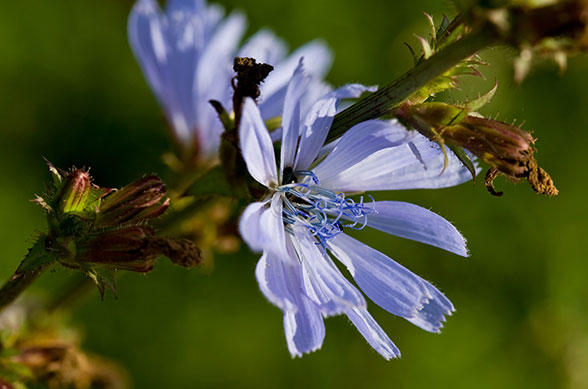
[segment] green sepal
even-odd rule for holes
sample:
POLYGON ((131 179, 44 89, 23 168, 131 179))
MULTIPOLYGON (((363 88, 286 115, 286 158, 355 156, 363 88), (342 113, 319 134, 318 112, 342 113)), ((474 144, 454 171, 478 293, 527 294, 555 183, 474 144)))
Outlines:
POLYGON ((476 173, 476 169, 474 164, 470 157, 466 154, 464 148, 449 144, 445 144, 456 156, 468 170, 471 173, 473 182, 475 183, 476 173))
POLYGON ((472 112, 476 111, 491 101, 497 89, 497 82, 495 82, 494 87, 488 92, 482 95, 475 99, 469 101, 462 104, 461 105, 469 111, 467 112, 472 112))
POLYGON ((427 19, 429 26, 431 30, 431 34, 430 45, 429 45, 432 49, 433 50, 436 48, 437 44, 437 31, 434 22, 433 17, 429 14, 425 12, 423 12, 425 16, 427 19))
MULTIPOLYGON (((440 25, 437 29, 432 18, 429 14, 425 13, 430 29, 430 38, 428 41, 417 35, 415 35, 422 47, 422 55, 418 58, 410 45, 406 44, 411 52, 415 61, 415 66, 419 63, 428 59, 450 44, 460 39, 464 33, 464 27, 463 22, 459 17, 451 21, 444 15, 440 25)), ((424 102, 430 97, 447 90, 454 89, 459 87, 459 77, 466 75, 470 75, 484 77, 477 68, 486 64, 475 56, 465 59, 441 75, 432 80, 410 96, 408 99, 411 103, 416 104, 424 102)))
POLYGON ((59 169, 54 166, 50 161, 45 158, 44 159, 48 166, 53 180, 53 184, 55 185, 56 189, 60 189, 63 182, 63 177, 59 169))
POLYGON ((426 101, 429 97, 450 89, 455 89, 459 87, 459 77, 466 75, 469 75, 484 78, 480 71, 479 72, 478 67, 488 65, 484 62, 476 59, 463 60, 462 62, 428 83, 408 98, 411 103, 416 104, 426 101))
POLYGON ((32 202, 39 205, 43 208, 49 213, 55 213, 55 211, 53 209, 47 202, 44 198, 38 195, 36 195, 35 199, 31 200, 31 202, 32 202))
POLYGON ((100 205, 102 198, 114 191, 114 189, 108 188, 90 187, 80 200, 79 203, 74 206, 64 208, 64 213, 68 213, 84 218, 95 214, 100 205))
POLYGON ((235 129, 235 118, 233 113, 229 114, 222 105, 219 101, 213 100, 208 101, 213 107, 217 113, 218 116, 224 128, 227 132, 231 131, 235 129))
POLYGON ((56 258, 46 250, 45 243, 46 235, 42 234, 35 243, 29 250, 27 254, 23 260, 20 264, 15 273, 17 274, 35 270, 43 267, 56 261, 56 258))
POLYGON ((98 209, 103 198, 114 191, 114 189, 110 188, 92 187, 89 192, 85 200, 85 203, 81 213, 76 213, 79 217, 80 215, 87 214, 91 215, 95 213, 98 209))
POLYGON ((423 58, 426 59, 430 58, 434 53, 434 51, 430 44, 427 40, 420 36, 415 34, 415 36, 419 41, 421 45, 423 52, 423 58))
POLYGON ((462 120, 468 115, 469 111, 463 107, 459 106, 456 106, 440 102, 431 102, 416 106, 416 116, 420 116, 431 126, 439 129, 443 127, 459 123, 462 120))
POLYGON ((109 289, 114 295, 117 299, 117 291, 114 273, 114 271, 110 269, 104 267, 94 266, 85 266, 84 269, 85 272, 88 276, 96 285, 100 294, 102 300, 103 300, 106 289, 109 289))

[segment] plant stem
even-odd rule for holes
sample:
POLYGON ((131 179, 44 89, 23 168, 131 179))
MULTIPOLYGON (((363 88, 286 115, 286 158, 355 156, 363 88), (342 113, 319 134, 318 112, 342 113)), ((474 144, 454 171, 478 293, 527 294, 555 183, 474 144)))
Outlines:
POLYGON ((463 60, 473 55, 478 51, 499 41, 499 36, 495 28, 489 24, 477 29, 423 61, 389 85, 368 96, 336 115, 327 138, 327 143, 337 138, 354 125, 364 121, 377 118, 385 114, 393 107, 399 104, 428 83, 441 75, 463 60))
POLYGON ((35 268, 21 272, 17 272, 4 284, 0 290, 0 311, 13 302, 32 282, 36 280, 43 271, 51 267, 51 263, 47 263, 35 268))

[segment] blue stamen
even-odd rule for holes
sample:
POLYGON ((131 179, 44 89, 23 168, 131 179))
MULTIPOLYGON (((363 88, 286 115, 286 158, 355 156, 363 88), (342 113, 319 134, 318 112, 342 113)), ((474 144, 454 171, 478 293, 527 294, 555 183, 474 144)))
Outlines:
POLYGON ((337 193, 318 186, 319 180, 312 171, 295 171, 293 174, 295 179, 302 175, 302 182, 292 182, 278 187, 278 192, 283 199, 283 217, 287 232, 293 232, 289 225, 298 224, 304 226, 310 234, 316 237, 320 245, 325 249, 328 240, 333 238, 342 232, 343 228, 351 228, 357 230, 363 229, 367 224, 367 215, 376 212, 374 199, 370 196, 372 206, 365 205, 363 195, 358 202, 348 198, 342 193, 337 193), (343 225, 342 221, 347 219, 348 223, 343 225))
POLYGON ((312 181, 317 185, 319 185, 319 181, 317 177, 312 171, 302 170, 297 170, 299 171, 294 171, 294 176, 298 175, 311 177, 312 181))

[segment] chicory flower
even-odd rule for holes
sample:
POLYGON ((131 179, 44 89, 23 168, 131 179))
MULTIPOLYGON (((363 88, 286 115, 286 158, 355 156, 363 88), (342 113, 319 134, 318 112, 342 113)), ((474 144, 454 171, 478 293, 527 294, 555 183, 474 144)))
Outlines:
POLYGON ((359 96, 366 88, 359 85, 348 85, 329 93, 314 103, 306 115, 301 116, 301 100, 310 81, 301 62, 288 84, 283 105, 281 145, 278 168, 271 138, 258 107, 251 98, 244 103, 240 128, 240 144, 247 167, 252 177, 267 189, 267 196, 246 208, 240 220, 240 231, 243 238, 253 250, 264 252, 256 268, 256 276, 261 289, 270 302, 283 310, 286 340, 290 353, 295 357, 319 349, 325 336, 324 317, 345 314, 374 349, 387 359, 400 356, 398 349, 367 311, 367 303, 360 291, 346 279, 334 264, 333 257, 345 266, 361 290, 374 302, 389 312, 401 317, 430 332, 439 332, 445 317, 454 311, 453 305, 438 289, 385 255, 351 237, 346 232, 368 226, 401 237, 432 245, 462 256, 467 256, 465 239, 450 223, 435 213, 409 203, 392 201, 374 201, 369 195, 356 201, 349 197, 350 193, 381 190, 449 187, 466 181, 472 177, 456 158, 452 158, 442 175, 444 156, 437 146, 418 133, 408 131, 396 121, 371 120, 356 125, 334 144, 323 146, 340 100, 359 96))
MULTIPOLYGON (((231 107, 231 85, 233 56, 247 56, 273 65, 275 69, 263 86, 260 102, 266 120, 282 114, 276 108, 282 105, 286 86, 300 58, 304 56, 312 67, 307 70, 320 79, 330 67, 332 57, 329 50, 322 42, 314 41, 300 48, 288 57, 286 45, 271 33, 264 30, 256 34, 240 49, 239 45, 246 26, 245 16, 235 11, 225 18, 219 5, 207 5, 204 0, 168 0, 165 11, 161 10, 156 0, 138 0, 132 10, 128 22, 128 31, 130 44, 148 82, 163 109, 177 143, 189 153, 195 153, 197 160, 203 161, 212 160, 217 156, 223 127, 209 101, 216 100, 226 108, 231 107)), ((322 83, 317 81, 314 90, 322 91, 322 83)))

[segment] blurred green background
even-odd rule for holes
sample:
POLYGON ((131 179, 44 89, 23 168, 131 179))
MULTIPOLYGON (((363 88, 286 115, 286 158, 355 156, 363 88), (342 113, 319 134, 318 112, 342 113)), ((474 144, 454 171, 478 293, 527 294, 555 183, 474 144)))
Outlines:
MULTIPOLYGON (((514 52, 500 48, 481 53, 491 65, 483 70, 488 80, 465 79, 461 96, 474 96, 491 88, 496 77, 500 85, 496 97, 482 112, 509 122, 515 119, 538 138, 538 162, 553 176, 561 195, 551 199, 534 194, 526 184, 515 185, 501 178, 496 187, 506 192, 502 198, 492 198, 480 183, 435 191, 404 191, 377 195, 382 198, 410 201, 433 210, 451 220, 468 239, 471 257, 464 259, 431 247, 368 230, 357 235, 441 288, 457 308, 441 335, 429 334, 371 304, 371 312, 402 351, 403 359, 387 362, 374 352, 346 319, 339 317, 326 320, 327 334, 322 350, 300 359, 290 359, 283 335, 281 312, 264 299, 253 276, 257 256, 243 248, 238 256, 217 256, 212 272, 188 271, 162 260, 151 274, 126 276, 119 284, 119 300, 108 295, 102 303, 97 292, 89 295, 72 315, 72 322, 83 328, 85 348, 117 360, 132 373, 135 388, 268 388, 272 387, 461 388, 588 388, 588 291, 586 173, 588 57, 571 59, 567 72, 559 76, 555 65, 538 65, 521 87, 513 85, 511 63, 514 52)), ((128 47, 125 24, 132 2, 117 0, 29 1, 3 1, 0 6, 0 202, 1 279, 5 279, 14 271, 36 232, 44 229, 43 210, 29 202, 49 178, 42 155, 61 167, 89 166, 97 184, 116 188, 148 172, 166 173, 159 156, 170 148, 160 110, 128 47)), ((265 0, 220 1, 230 10, 237 7, 248 13, 248 36, 265 25, 290 42, 292 48, 318 37, 327 41, 337 55, 328 79, 334 86, 350 82, 384 85, 408 69, 412 60, 402 42, 417 43, 412 33, 428 34, 424 10, 439 18, 454 11, 448 1, 422 0, 408 2, 336 0, 282 2, 265 0)), ((34 289, 44 295, 71 276, 69 270, 46 274, 34 289)))

